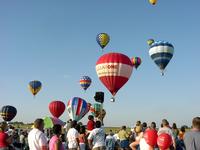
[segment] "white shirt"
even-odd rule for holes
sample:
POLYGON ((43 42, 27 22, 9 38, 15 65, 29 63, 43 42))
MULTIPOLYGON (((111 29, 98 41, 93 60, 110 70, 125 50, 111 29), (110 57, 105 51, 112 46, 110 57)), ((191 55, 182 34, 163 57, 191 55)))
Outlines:
POLYGON ((96 128, 92 130, 88 137, 88 140, 93 140, 93 146, 94 144, 93 148, 104 146, 105 146, 105 133, 103 129, 101 128, 96 128))
POLYGON ((48 145, 47 143, 47 139, 44 133, 39 130, 39 129, 34 128, 29 132, 28 137, 28 142, 30 150, 41 150, 42 146, 46 146, 48 145))
POLYGON ((77 148, 78 146, 78 144, 76 138, 80 137, 79 136, 79 135, 78 131, 74 128, 70 128, 67 133, 68 144, 68 148, 77 148))
POLYGON ((174 137, 172 131, 169 127, 163 127, 159 129, 158 132, 158 136, 163 133, 165 133, 169 134, 172 138, 174 141, 174 137))
POLYGON ((141 138, 140 141, 139 146, 140 144, 140 150, 149 150, 151 148, 146 142, 144 138, 141 138))

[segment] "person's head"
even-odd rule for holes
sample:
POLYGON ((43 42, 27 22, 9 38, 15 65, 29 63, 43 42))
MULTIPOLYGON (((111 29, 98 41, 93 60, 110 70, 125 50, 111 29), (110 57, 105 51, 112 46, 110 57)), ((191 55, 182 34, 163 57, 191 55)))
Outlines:
POLYGON ((126 126, 122 126, 121 130, 122 128, 122 130, 126 130, 126 126))
POLYGON ((172 129, 177 129, 176 123, 173 123, 172 125, 172 129))
POLYGON ((194 119, 193 117, 192 124, 193 128, 200 130, 200 117, 195 117, 194 119))
POLYGON ((156 129, 156 123, 154 122, 152 122, 150 127, 153 129, 156 129))
POLYGON ((142 125, 143 128, 147 128, 147 123, 145 122, 143 122, 142 125))
POLYGON ((83 126, 80 126, 80 130, 79 133, 81 134, 85 134, 86 132, 85 126, 81 125, 83 126))
POLYGON ((181 132, 185 132, 185 127, 183 125, 180 129, 181 132))
POLYGON ((35 120, 34 123, 34 127, 42 131, 44 128, 44 123, 43 119, 39 118, 35 120))
POLYGON ((113 136, 114 134, 112 130, 110 130, 109 133, 109 135, 113 136))
POLYGON ((0 131, 2 131, 3 132, 7 130, 8 126, 6 122, 1 122, 0 125, 0 131))
POLYGON ((95 128, 100 128, 101 126, 101 122, 100 121, 96 121, 95 126, 97 127, 95 128))
POLYGON ((62 129, 61 125, 57 124, 56 123, 53 127, 53 133, 57 135, 60 135, 62 131, 62 129))
POLYGON ((169 126, 169 122, 165 119, 163 119, 162 122, 163 127, 168 127, 169 126))
POLYGON ((78 122, 78 125, 82 126, 84 124, 82 122, 78 122))
POLYGON ((141 121, 137 121, 136 124, 136 126, 140 126, 141 125, 141 121))
POLYGON ((88 120, 94 120, 94 116, 93 115, 89 115, 88 118, 88 120))
POLYGON ((71 120, 71 128, 75 128, 77 124, 77 121, 73 120, 72 122, 71 120))

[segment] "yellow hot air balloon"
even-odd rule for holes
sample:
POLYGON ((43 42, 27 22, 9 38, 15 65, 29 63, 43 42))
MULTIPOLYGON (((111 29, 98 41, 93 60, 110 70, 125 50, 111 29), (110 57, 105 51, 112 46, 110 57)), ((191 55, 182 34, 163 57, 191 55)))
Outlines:
POLYGON ((155 5, 157 2, 157 0, 149 0, 149 2, 150 4, 155 5))

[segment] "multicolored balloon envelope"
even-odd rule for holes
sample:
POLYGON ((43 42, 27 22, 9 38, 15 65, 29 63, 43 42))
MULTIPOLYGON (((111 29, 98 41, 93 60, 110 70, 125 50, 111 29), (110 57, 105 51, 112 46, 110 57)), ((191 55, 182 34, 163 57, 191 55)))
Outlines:
POLYGON ((164 41, 157 41, 153 43, 150 46, 149 50, 149 54, 152 59, 155 63, 160 69, 161 70, 161 74, 164 75, 164 71, 166 67, 170 61, 173 56, 174 50, 174 48, 172 44, 168 42, 164 41))
POLYGON ((93 116, 97 116, 97 112, 98 114, 103 108, 102 104, 100 103, 94 103, 93 106, 90 107, 90 112, 91 112, 93 116))
POLYGON ((44 119, 43 117, 44 123, 44 128, 49 129, 47 128, 51 128, 56 124, 60 124, 58 125, 64 126, 65 124, 63 121, 57 118, 53 117, 45 117, 44 119))
POLYGON ((90 77, 88 76, 82 76, 79 82, 82 88, 86 91, 89 86, 90 86, 92 81, 90 77))
POLYGON ((99 78, 104 85, 111 93, 114 97, 118 91, 129 79, 132 73, 133 67, 132 63, 129 57, 123 54, 119 53, 108 53, 100 57, 96 63, 96 71, 99 78))
POLYGON ((109 35, 106 33, 99 33, 96 38, 97 43, 99 44, 102 49, 109 43, 110 39, 109 35))
POLYGON ((54 117, 58 118, 62 115, 65 110, 65 104, 61 101, 52 101, 49 105, 49 110, 54 117))
POLYGON ((1 108, 0 114, 3 120, 6 121, 10 121, 15 117, 17 113, 17 109, 15 107, 8 105, 4 106, 1 108))
POLYGON ((82 119, 89 110, 88 104, 84 99, 77 97, 73 97, 75 98, 70 99, 67 104, 67 110, 69 115, 72 120, 74 120, 78 121, 82 119))
POLYGON ((141 58, 139 57, 134 57, 132 58, 131 59, 132 63, 135 68, 137 69, 140 65, 142 62, 141 58))
POLYGON ((29 88, 32 93, 34 96, 41 90, 42 84, 40 81, 35 80, 30 82, 29 83, 29 88))

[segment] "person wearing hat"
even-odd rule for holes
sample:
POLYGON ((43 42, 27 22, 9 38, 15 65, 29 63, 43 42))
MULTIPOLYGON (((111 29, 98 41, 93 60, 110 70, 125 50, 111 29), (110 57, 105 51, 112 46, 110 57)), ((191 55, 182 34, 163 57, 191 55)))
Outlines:
POLYGON ((48 148, 48 143, 47 138, 43 132, 44 127, 44 123, 43 119, 39 118, 38 120, 37 118, 34 122, 34 126, 33 129, 29 132, 28 137, 28 143, 30 150, 47 150, 48 148))
POLYGON ((6 132, 7 128, 8 127, 6 122, 2 122, 1 124, 0 122, 0 150, 8 150, 9 149, 9 145, 12 144, 13 139, 13 135, 9 136, 6 132))

